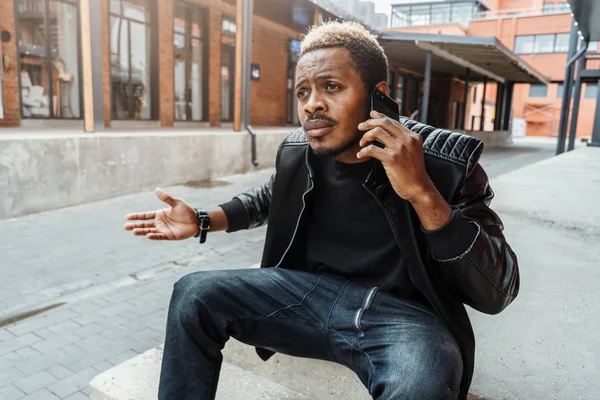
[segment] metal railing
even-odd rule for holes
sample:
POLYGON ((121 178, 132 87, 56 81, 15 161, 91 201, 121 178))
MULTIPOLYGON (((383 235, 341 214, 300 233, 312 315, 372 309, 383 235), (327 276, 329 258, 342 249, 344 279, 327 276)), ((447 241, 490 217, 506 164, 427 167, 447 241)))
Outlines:
POLYGON ((548 3, 542 7, 536 7, 512 9, 494 10, 476 12, 473 16, 472 20, 487 20, 492 19, 515 18, 561 14, 570 14, 571 11, 569 3, 560 3, 552 4, 548 3), (550 5, 551 7, 546 7, 550 5))

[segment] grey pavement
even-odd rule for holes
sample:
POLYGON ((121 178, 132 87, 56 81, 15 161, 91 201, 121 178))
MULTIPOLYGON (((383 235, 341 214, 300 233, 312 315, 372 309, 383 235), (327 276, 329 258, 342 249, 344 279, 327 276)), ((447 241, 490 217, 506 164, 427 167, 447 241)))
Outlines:
MULTIPOLYGON (((245 268, 260 261, 265 228, 232 234, 220 233, 210 234, 206 245, 200 245, 193 240, 182 242, 151 242, 123 230, 124 215, 131 211, 152 210, 162 206, 153 193, 145 192, 104 201, 0 221, 0 237, 5 251, 0 256, 0 321, 51 306, 57 307, 0 328, 0 399, 86 399, 89 392, 87 385, 93 376, 163 342, 166 311, 173 283, 181 276, 196 270, 245 268)), ((528 139, 517 141, 511 149, 493 150, 485 153, 482 163, 492 178, 554 155, 554 141, 528 139)), ((175 196, 184 198, 193 205, 210 207, 227 200, 241 191, 267 181, 272 169, 249 174, 222 178, 221 185, 203 188, 177 186, 164 188, 175 196)))

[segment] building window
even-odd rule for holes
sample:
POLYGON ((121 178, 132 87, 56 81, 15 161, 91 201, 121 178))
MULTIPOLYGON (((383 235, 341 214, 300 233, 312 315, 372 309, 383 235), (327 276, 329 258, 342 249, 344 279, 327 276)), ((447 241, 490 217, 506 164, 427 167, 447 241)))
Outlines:
POLYGON ((459 23, 466 26, 473 18, 475 13, 487 10, 481 1, 475 0, 466 0, 464 1, 456 1, 440 4, 431 4, 393 5, 392 10, 391 27, 424 26, 422 25, 449 23, 459 23))
POLYGON ((534 98, 543 98, 547 97, 547 85, 539 84, 531 84, 530 86, 529 93, 529 97, 534 98))
POLYGON ((110 44, 112 119, 151 119, 152 86, 151 73, 151 57, 152 49, 150 37, 151 32, 150 5, 150 0, 110 0, 110 44))
POLYGON ((515 40, 515 54, 528 54, 533 53, 535 37, 533 36, 517 36, 515 40))
POLYGON ((556 38, 554 48, 554 52, 557 53, 564 53, 568 52, 569 46, 569 36, 571 36, 567 33, 564 33, 560 34, 556 34, 556 38))
POLYGON ((587 52, 590 53, 597 52, 598 46, 598 41, 590 41, 588 44, 587 52))
POLYGON ((235 56, 236 35, 237 29, 235 21, 231 18, 226 17, 222 19, 221 52, 221 121, 233 121, 234 101, 235 56))
POLYGON ((557 53, 567 52, 569 45, 569 33, 561 33, 559 34, 549 34, 537 35, 517 36, 515 39, 515 45, 514 50, 516 54, 534 54, 557 53))
POLYGON ((584 98, 587 99, 597 99, 598 87, 598 83, 594 84, 586 83, 585 91, 584 94, 584 98))
POLYGON ((22 1, 16 0, 15 11, 18 35, 17 40, 20 64, 20 90, 23 118, 80 118, 81 114, 80 75, 79 11, 77 0, 52 0, 22 1))
POLYGON ((295 92, 296 70, 297 63, 300 57, 300 41, 293 39, 289 39, 288 44, 288 58, 287 81, 286 123, 291 124, 298 124, 297 99, 295 92))
POLYGON ((204 10, 181 3, 175 5, 174 20, 174 85, 175 119, 181 121, 201 121, 206 120, 205 106, 206 102, 206 49, 205 42, 206 14, 204 10))

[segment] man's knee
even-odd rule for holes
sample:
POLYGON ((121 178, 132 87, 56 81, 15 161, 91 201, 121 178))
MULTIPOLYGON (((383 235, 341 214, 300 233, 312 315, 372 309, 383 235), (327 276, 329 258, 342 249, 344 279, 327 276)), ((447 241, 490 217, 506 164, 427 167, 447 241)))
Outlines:
POLYGON ((226 280, 222 271, 202 271, 188 274, 180 278, 174 285, 173 293, 171 301, 171 311, 186 314, 190 312, 197 313, 199 306, 208 306, 210 302, 222 296, 218 293, 223 290, 223 284, 226 280))
POLYGON ((373 388, 375 398, 389 400, 394 399, 445 400, 456 399, 459 391, 463 371, 462 356, 454 340, 430 345, 421 344, 410 349, 405 349, 405 355, 395 359, 400 362, 392 364, 383 372, 384 376, 374 381, 378 384, 373 388))

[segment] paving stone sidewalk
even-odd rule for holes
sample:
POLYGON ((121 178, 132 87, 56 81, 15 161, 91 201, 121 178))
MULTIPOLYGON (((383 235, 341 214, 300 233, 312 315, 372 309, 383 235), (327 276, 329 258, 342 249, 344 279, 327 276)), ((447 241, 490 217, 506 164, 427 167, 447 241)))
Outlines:
MULTIPOLYGON (((266 228, 232 234, 220 233, 210 234, 207 243, 201 246, 193 240, 181 242, 153 242, 134 236, 122 229, 125 214, 136 211, 153 210, 162 206, 151 191, 94 203, 12 219, 0 221, 0 239, 4 250, 0 256, 0 320, 30 310, 66 303, 51 310, 0 328, 0 400, 37 399, 49 400, 60 399, 76 400, 88 398, 87 384, 97 374, 163 342, 166 311, 173 284, 180 276, 196 270, 245 268, 260 261, 266 228)), ((196 206, 215 206, 241 191, 265 182, 273 171, 265 170, 245 175, 223 178, 226 185, 204 188, 177 186, 164 189, 196 206)), ((549 156, 553 153, 553 143, 528 142, 507 150, 487 152, 482 163, 492 177, 549 156)))

